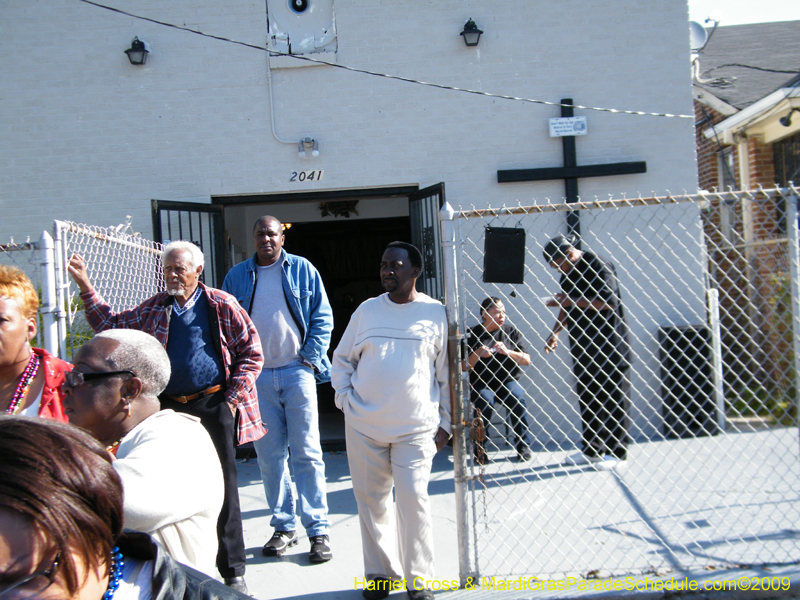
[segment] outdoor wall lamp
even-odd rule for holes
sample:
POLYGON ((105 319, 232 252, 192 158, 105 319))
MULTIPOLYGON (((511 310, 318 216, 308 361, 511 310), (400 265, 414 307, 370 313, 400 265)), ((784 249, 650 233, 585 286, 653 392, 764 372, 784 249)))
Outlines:
POLYGON ((466 46, 471 47, 477 46, 481 35, 483 31, 479 29, 474 21, 470 18, 465 24, 463 29, 460 34, 463 38, 466 46))
POLYGON ((786 116, 779 119, 779 123, 785 127, 787 127, 791 126, 791 117, 792 113, 796 111, 800 112, 800 108, 794 108, 794 106, 786 116))
POLYGON ((307 137, 298 142, 298 156, 301 158, 306 158, 307 154, 305 149, 310 148, 311 150, 311 156, 315 157, 319 156, 319 145, 316 139, 307 137))
POLYGON ((127 55, 131 64, 134 65, 141 65, 145 64, 148 52, 145 47, 145 44, 136 37, 133 40, 130 48, 124 51, 127 55))

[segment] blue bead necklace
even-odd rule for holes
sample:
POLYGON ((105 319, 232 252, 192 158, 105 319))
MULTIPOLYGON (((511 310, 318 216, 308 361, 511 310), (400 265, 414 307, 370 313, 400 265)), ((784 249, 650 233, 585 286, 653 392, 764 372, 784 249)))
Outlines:
POLYGON ((123 557, 118 547, 115 546, 112 550, 111 555, 111 562, 109 580, 107 589, 103 596, 102 600, 111 600, 115 592, 119 587, 122 576, 122 571, 124 564, 123 557))

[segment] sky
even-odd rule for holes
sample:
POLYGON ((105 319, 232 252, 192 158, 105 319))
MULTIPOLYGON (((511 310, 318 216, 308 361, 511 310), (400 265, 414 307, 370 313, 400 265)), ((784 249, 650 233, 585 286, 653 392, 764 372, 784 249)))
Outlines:
POLYGON ((767 22, 800 20, 800 0, 688 0, 690 20, 704 24, 706 17, 713 16, 720 21, 720 26, 767 22), (718 15, 711 15, 716 11, 718 15))

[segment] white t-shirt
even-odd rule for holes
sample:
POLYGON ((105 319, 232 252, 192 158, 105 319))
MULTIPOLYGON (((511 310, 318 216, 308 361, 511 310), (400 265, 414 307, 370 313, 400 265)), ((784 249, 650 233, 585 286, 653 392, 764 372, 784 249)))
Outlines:
POLYGON ((118 589, 114 592, 112 600, 151 600, 152 594, 153 561, 146 561, 125 557, 120 581, 118 589))
POLYGON ((281 261, 268 266, 257 266, 257 282, 252 302, 250 317, 258 331, 264 356, 263 368, 280 368, 299 358, 299 352, 302 346, 299 330, 287 304, 283 289, 281 266, 281 261))
POLYGON ((36 398, 28 406, 17 413, 20 416, 24 416, 35 417, 39 415, 39 413, 43 390, 40 391, 36 398))

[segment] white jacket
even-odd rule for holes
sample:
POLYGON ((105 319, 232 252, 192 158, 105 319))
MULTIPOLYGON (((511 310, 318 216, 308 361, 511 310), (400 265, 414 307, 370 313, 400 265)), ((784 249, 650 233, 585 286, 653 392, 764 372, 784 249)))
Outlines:
POLYGON ((390 443, 409 436, 424 434, 433 436, 439 427, 450 433, 450 402, 447 339, 448 329, 445 308, 441 303, 422 293, 416 301, 405 304, 395 304, 384 294, 364 302, 356 309, 333 355, 332 384, 335 390, 335 404, 344 412, 348 424, 364 435, 381 442, 390 443))
POLYGON ((223 477, 219 459, 210 437, 198 418, 168 410, 162 410, 144 420, 126 435, 118 446, 117 459, 112 464, 122 479, 124 495, 124 529, 149 533, 159 540, 172 558, 213 577, 216 573, 216 557, 218 546, 216 527, 223 501, 224 489, 223 477))

